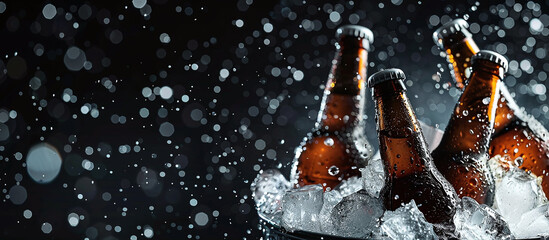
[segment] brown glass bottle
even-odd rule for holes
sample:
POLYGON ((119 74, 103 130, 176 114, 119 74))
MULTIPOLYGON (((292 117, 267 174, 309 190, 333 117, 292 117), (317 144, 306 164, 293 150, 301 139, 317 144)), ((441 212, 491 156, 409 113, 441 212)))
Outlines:
POLYGON ((460 198, 466 196, 473 198, 478 202, 489 205, 493 204, 494 184, 493 180, 487 168, 488 149, 492 134, 497 106, 500 96, 500 90, 501 82, 507 70, 507 60, 502 56, 494 52, 482 50, 472 57, 473 62, 471 76, 456 106, 439 145, 432 154, 438 169, 453 186, 460 198))
POLYGON ((463 89, 469 74, 470 58, 480 50, 472 38, 472 34, 467 29, 469 25, 464 19, 455 19, 436 30, 433 35, 433 39, 440 49, 446 52, 447 60, 449 64, 450 72, 458 87, 463 89))
POLYGON ((430 154, 418 121, 406 94, 406 89, 403 83, 406 75, 399 69, 388 69, 373 74, 368 81, 369 87, 373 88, 373 96, 376 106, 376 115, 377 129, 379 140, 380 152, 388 177, 383 193, 385 207, 389 210, 394 210, 403 204, 414 200, 429 222, 444 225, 451 225, 452 219, 455 212, 456 194, 451 186, 435 167, 430 154))
POLYGON ((365 83, 367 60, 367 51, 374 37, 370 30, 361 26, 349 25, 337 29, 338 44, 336 44, 337 52, 333 62, 332 71, 327 82, 316 126, 297 150, 293 165, 291 179, 295 185, 300 186, 315 184, 322 184, 325 190, 328 188, 332 189, 345 179, 360 175, 359 168, 365 166, 372 154, 372 149, 363 134, 363 109, 365 98, 365 83))
MULTIPOLYGON (((545 194, 549 196, 549 134, 545 127, 534 118, 519 107, 509 92, 506 86, 503 83, 500 88, 500 94, 501 96, 496 113, 494 125, 494 131, 489 149, 490 158, 499 155, 504 156, 511 164, 516 158, 521 157, 523 161, 521 168, 543 178, 542 184, 545 194)), ((439 48, 446 52, 448 61, 457 86, 462 88, 467 81, 467 67, 469 66, 471 57, 478 52, 478 48, 472 37, 471 33, 467 30, 468 26, 467 22, 462 19, 457 19, 446 24, 434 32, 433 37, 439 48)))

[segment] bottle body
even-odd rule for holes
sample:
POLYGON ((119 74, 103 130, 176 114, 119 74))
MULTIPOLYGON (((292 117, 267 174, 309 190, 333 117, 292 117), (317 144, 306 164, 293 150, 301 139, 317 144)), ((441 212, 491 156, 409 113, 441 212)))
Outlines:
POLYGON ((452 225, 452 218, 455 212, 456 194, 452 188, 435 167, 430 154, 417 119, 405 92, 405 88, 401 80, 393 81, 389 80, 375 85, 373 90, 374 100, 376 104, 376 118, 381 157, 387 172, 387 181, 382 193, 385 207, 389 210, 395 210, 403 204, 414 200, 429 222, 448 227, 452 225))
POLYGON ((493 180, 487 168, 488 150, 493 130, 497 105, 499 101, 499 88, 503 74, 497 64, 484 60, 478 60, 467 85, 452 115, 439 146, 432 152, 438 169, 452 185, 460 197, 470 197, 481 203, 489 205, 493 203, 494 185, 493 180))
MULTIPOLYGON (((545 195, 549 194, 549 132, 537 120, 528 114, 517 105, 506 86, 503 83, 500 87, 500 94, 501 96, 496 113, 494 125, 494 131, 488 153, 490 157, 501 155, 511 163, 519 157, 522 158, 522 162, 521 168, 543 178, 542 184, 545 195)), ((467 82, 468 75, 467 68, 470 64, 470 58, 479 51, 477 45, 472 38, 470 33, 462 26, 459 30, 450 32, 444 36, 439 36, 438 41, 439 47, 447 53, 447 59, 450 65, 452 75, 458 87, 463 88, 467 82)))
POLYGON ((334 59, 332 70, 325 89, 320 111, 315 128, 303 142, 296 152, 291 179, 295 185, 300 186, 315 184, 322 184, 325 190, 332 189, 342 181, 350 177, 360 175, 359 168, 365 166, 372 154, 372 148, 363 134, 363 109, 365 98, 365 83, 367 56, 366 44, 364 38, 342 35, 338 44, 338 51, 334 59))
POLYGON ((518 161, 523 163, 520 166, 523 170, 530 171, 537 176, 542 176, 542 188, 546 195, 549 195, 549 135, 543 125, 529 114, 524 114, 523 116, 517 117, 502 129, 492 140, 489 153, 491 157, 499 155, 503 156, 508 162, 512 163, 518 158, 523 159, 518 161))
POLYGON ((419 204, 422 204, 419 208, 424 214, 427 220, 432 223, 440 223, 444 224, 450 222, 455 211, 454 206, 456 202, 455 197, 450 189, 451 187, 446 181, 438 170, 432 165, 432 158, 428 152, 426 144, 424 146, 425 151, 409 151, 410 145, 414 145, 424 141, 423 137, 421 133, 419 129, 415 130, 409 128, 398 131, 379 131, 380 151, 381 157, 384 161, 384 166, 389 172, 386 187, 383 191, 385 209, 394 210, 409 202, 413 199, 419 204), (385 161, 385 159, 399 159, 399 161, 385 161))
MULTIPOLYGON (((292 178, 298 186, 302 186, 316 184, 322 184, 325 190, 328 188, 332 189, 342 181, 351 177, 360 175, 359 168, 364 167, 371 156, 372 149, 362 133, 362 127, 356 126, 348 130, 344 127, 339 131, 334 131, 326 128, 324 124, 320 124, 302 143, 297 151, 292 172, 296 176, 292 178)), ((323 118, 331 122, 332 126, 344 126, 351 121, 363 122, 357 120, 355 116, 344 115, 341 117, 330 109, 337 109, 337 112, 344 112, 343 109, 351 108, 355 109, 362 106, 361 101, 355 96, 331 94, 326 97, 326 107, 323 114, 318 118, 323 118), (336 119, 332 116, 338 115, 336 119), (331 115, 331 117, 326 117, 326 115, 331 115)))

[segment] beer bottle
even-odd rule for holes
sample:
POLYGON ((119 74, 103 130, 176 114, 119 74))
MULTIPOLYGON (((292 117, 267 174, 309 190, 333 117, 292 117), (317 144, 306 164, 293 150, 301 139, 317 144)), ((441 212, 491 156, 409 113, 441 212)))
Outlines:
MULTIPOLYGON (((549 134, 545 127, 538 121, 519 107, 509 92, 505 84, 501 84, 500 89, 500 93, 501 97, 497 107, 494 125, 494 131, 489 149, 489 153, 490 157, 501 155, 512 164, 512 161, 520 157, 523 161, 521 168, 542 177, 542 186, 546 195, 549 195, 549 134)), ((433 37, 439 48, 446 52, 452 75, 458 87, 462 88, 466 82, 471 57, 478 52, 478 48, 472 37, 471 33, 467 30, 468 26, 467 22, 462 19, 457 19, 442 26, 433 33, 433 37)))
POLYGON ((451 225, 452 219, 455 212, 456 194, 451 185, 447 182, 434 165, 420 126, 413 109, 406 94, 406 89, 403 83, 405 76, 402 70, 393 68, 374 73, 368 80, 369 87, 374 88, 372 93, 376 108, 376 118, 380 152, 387 174, 386 185, 382 192, 384 197, 384 205, 389 210, 394 210, 404 204, 414 199, 429 222, 445 226, 451 225))
POLYGON ((487 169, 488 150, 493 128, 497 106, 500 96, 499 88, 508 66, 507 60, 496 52, 482 50, 472 57, 472 68, 471 75, 447 126, 439 146, 434 150, 432 154, 438 169, 453 186, 460 197, 468 196, 480 203, 489 205, 493 204, 494 185, 493 180, 487 169))
POLYGON ((433 34, 433 38, 438 47, 446 52, 447 60, 449 64, 449 68, 452 69, 451 74, 457 85, 461 89, 463 89, 469 74, 470 58, 480 50, 472 38, 472 34, 467 29, 469 26, 465 20, 461 19, 456 19, 438 28, 433 34))
POLYGON ((363 134, 363 109, 365 98, 365 81, 367 62, 367 52, 373 39, 373 33, 367 28, 355 25, 347 25, 338 29, 336 35, 338 39, 336 46, 337 51, 325 90, 315 128, 302 143, 297 150, 293 165, 291 178, 294 185, 301 186, 313 184, 322 184, 325 190, 332 189, 343 180, 353 176, 360 176, 359 168, 365 166, 372 154, 372 149, 363 134))

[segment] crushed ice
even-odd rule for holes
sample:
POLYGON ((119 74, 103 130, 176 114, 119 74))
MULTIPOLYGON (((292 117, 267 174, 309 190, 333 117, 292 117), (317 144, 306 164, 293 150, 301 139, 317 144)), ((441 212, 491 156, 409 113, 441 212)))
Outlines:
MULTIPOLYGON (((349 178, 331 191, 323 192, 320 184, 294 188, 278 170, 262 170, 252 185, 253 194, 257 209, 261 216, 290 231, 298 230, 342 237, 397 239, 438 239, 432 224, 427 222, 413 200, 394 211, 386 211, 379 194, 385 183, 384 163, 379 159, 372 159, 365 168, 360 169, 362 176, 349 178)), ((504 239, 545 237, 549 236, 549 206, 547 198, 541 188, 541 182, 539 178, 520 169, 520 158, 510 165, 502 158, 497 156, 489 160, 490 171, 496 182, 494 206, 489 206, 477 203, 474 199, 464 197, 457 207, 454 222, 456 228, 455 235, 462 239, 504 239)))

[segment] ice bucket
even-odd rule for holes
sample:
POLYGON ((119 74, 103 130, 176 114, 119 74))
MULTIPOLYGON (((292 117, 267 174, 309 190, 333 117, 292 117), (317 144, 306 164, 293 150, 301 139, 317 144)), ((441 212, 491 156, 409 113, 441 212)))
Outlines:
POLYGON ((259 213, 260 220, 259 221, 259 229, 262 231, 264 240, 360 240, 355 238, 349 238, 339 237, 310 232, 297 230, 293 231, 288 231, 283 228, 259 213))
MULTIPOLYGON (((352 238, 340 237, 324 234, 306 231, 297 230, 293 231, 289 231, 280 226, 270 218, 262 213, 258 211, 259 219, 259 229, 262 231, 263 239, 268 240, 326 240, 330 239, 339 240, 360 240, 357 238, 352 238)), ((421 121, 419 121, 430 151, 436 148, 439 144, 444 132, 421 121)), ((549 240, 549 236, 529 238, 530 239, 549 240)), ((380 158, 378 151, 374 156, 374 158, 380 158)), ((387 239, 391 239, 388 236, 387 239)))
MULTIPOLYGON (((265 240, 361 240, 356 238, 350 238, 340 237, 298 230, 294 231, 288 231, 283 228, 259 213, 259 228, 262 232, 263 238, 265 240)), ((549 236, 545 236, 541 237, 524 239, 525 240, 549 240, 549 236)), ((521 240, 520 238, 516 240, 521 240)))

